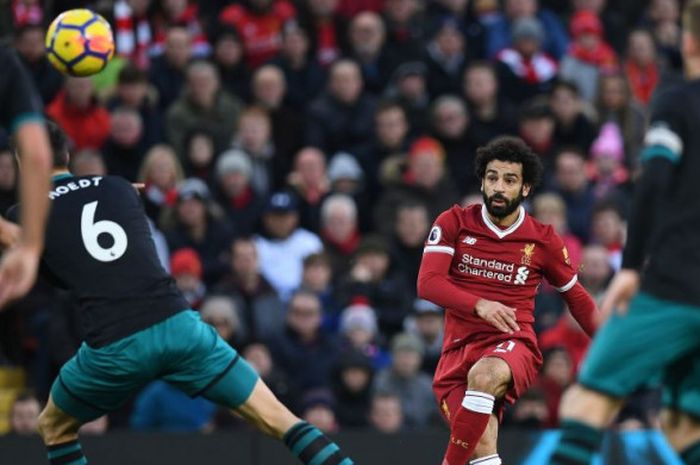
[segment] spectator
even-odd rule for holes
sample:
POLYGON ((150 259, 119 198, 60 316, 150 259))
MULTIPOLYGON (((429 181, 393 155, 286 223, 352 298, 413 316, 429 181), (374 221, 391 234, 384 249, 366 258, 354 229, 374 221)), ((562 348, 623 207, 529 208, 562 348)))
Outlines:
POLYGON ((258 254, 254 241, 246 236, 233 240, 230 247, 230 255, 229 272, 214 286, 214 292, 232 298, 242 317, 242 325, 246 327, 249 339, 254 341, 271 340, 281 335, 284 328, 284 307, 276 292, 260 272, 260 266, 258 254))
POLYGON ((250 71, 244 62, 244 54, 243 45, 238 30, 234 27, 223 25, 219 25, 213 30, 211 40, 213 48, 213 61, 216 66, 220 76, 223 89, 230 95, 234 96, 242 100, 247 100, 249 96, 250 71))
POLYGON ((265 344, 259 343, 252 343, 244 349, 242 355, 253 367, 273 393, 279 400, 292 409, 296 411, 298 402, 298 394, 293 377, 289 377, 275 366, 269 348, 265 344))
POLYGON ((240 347, 247 337, 247 329, 243 325, 240 312, 235 303, 231 298, 224 296, 210 296, 205 299, 201 305, 200 314, 203 321, 215 328, 221 338, 234 347, 240 347))
POLYGON ((212 431, 213 427, 214 415, 216 411, 216 405, 202 397, 192 398, 176 387, 162 380, 158 380, 149 384, 136 398, 129 422, 130 428, 135 431, 191 433, 212 431))
POLYGON ((579 279, 582 284, 589 293, 598 303, 601 302, 609 282, 613 273, 613 269, 608 259, 608 253, 604 246, 597 245, 591 245, 584 248, 582 258, 581 267, 579 273, 579 279))
POLYGON ((118 107, 110 115, 111 126, 110 135, 103 146, 102 151, 109 174, 121 176, 133 182, 137 179, 139 169, 142 164, 144 154, 148 148, 145 140, 144 125, 140 115, 136 110, 125 107, 118 107))
POLYGON ((676 70, 682 70, 682 60, 680 49, 682 41, 682 37, 680 23, 680 6, 678 0, 653 0, 649 3, 645 16, 642 21, 652 33, 660 55, 661 61, 667 67, 676 70))
MULTIPOLYGON (((286 105, 287 85, 285 75, 277 65, 268 64, 257 69, 252 78, 252 90, 254 103, 268 111, 272 127, 272 139, 276 152, 286 157, 291 153, 295 153, 302 148, 303 140, 303 121, 299 112, 286 105)), ((285 171, 290 167, 286 164, 285 171)))
POLYGON ((428 91, 432 98, 445 94, 459 94, 459 76, 462 76, 464 69, 467 64, 466 55, 466 46, 462 24, 455 18, 451 16, 446 16, 439 21, 426 50, 424 61, 427 65, 427 81, 428 91))
POLYGON ((553 326, 541 332, 538 339, 540 349, 545 352, 549 350, 563 348, 567 354, 574 373, 578 371, 583 360, 591 340, 581 328, 568 310, 565 310, 553 326))
POLYGON ((597 106, 597 110, 601 123, 610 122, 617 123, 622 132, 624 141, 625 165, 631 171, 636 169, 639 163, 637 158, 640 152, 646 129, 646 116, 642 107, 633 100, 632 93, 626 76, 620 72, 601 76, 597 106))
POLYGON ((6 149, 0 151, 0 215, 5 216, 8 209, 17 203, 17 190, 18 168, 12 151, 6 149))
POLYGON ((471 138, 470 121, 464 101, 455 95, 444 95, 435 99, 431 110, 433 134, 445 151, 447 169, 453 182, 457 187, 459 192, 463 195, 476 188, 474 172, 474 160, 476 148, 471 138))
POLYGON ((567 221, 567 208, 563 199, 555 193, 543 193, 536 196, 533 201, 533 215, 540 223, 551 225, 556 233, 561 237, 566 248, 568 256, 574 269, 578 269, 581 263, 583 246, 580 240, 569 231, 569 227, 567 221))
POLYGON ((458 193, 445 171, 445 155, 443 147, 434 138, 423 137, 416 140, 411 146, 408 156, 407 165, 404 173, 400 174, 400 179, 389 185, 375 207, 375 225, 378 231, 387 237, 391 234, 398 205, 408 200, 422 203, 428 206, 430 219, 436 218, 439 213, 457 201, 458 193))
POLYGON ((39 414, 41 410, 41 406, 35 395, 27 392, 17 395, 11 405, 9 422, 10 430, 10 434, 21 436, 37 435, 37 429, 39 421, 39 414))
POLYGON ((365 173, 356 158, 351 154, 344 152, 339 152, 333 156, 328 166, 327 173, 331 188, 331 192, 345 194, 351 196, 358 208, 358 213, 359 223, 361 231, 367 231, 371 229, 372 218, 371 215, 371 196, 366 187, 365 178, 365 173))
POLYGON ((356 352, 362 354, 369 359, 374 370, 378 370, 386 367, 390 362, 390 358, 386 351, 381 348, 380 342, 381 335, 377 323, 377 317, 374 309, 368 305, 361 299, 357 299, 357 302, 346 307, 342 312, 340 316, 340 321, 339 330, 344 346, 345 352, 356 352))
POLYGON ((237 149, 231 149, 221 154, 216 165, 216 177, 219 194, 219 199, 231 223, 235 225, 237 233, 244 236, 252 234, 259 221, 261 212, 264 205, 264 198, 251 187, 251 180, 253 168, 250 159, 247 154, 237 149))
POLYGON ((247 0, 246 2, 230 5, 224 8, 219 15, 219 22, 232 26, 240 32, 244 48, 246 63, 251 68, 257 68, 274 56, 279 51, 281 40, 281 33, 284 23, 296 16, 296 10, 293 4, 286 0, 247 0))
POLYGON ((342 305, 347 305, 361 298, 376 310, 382 334, 391 336, 402 330, 403 320, 410 310, 410 292, 406 285, 401 271, 392 265, 388 249, 384 240, 375 236, 366 236, 356 250, 354 263, 348 275, 342 278, 339 284, 338 295, 339 300, 342 305))
POLYGON ((169 107, 166 117, 166 132, 167 138, 182 160, 185 150, 184 138, 187 133, 194 128, 205 128, 211 132, 213 136, 216 150, 220 150, 229 144, 241 109, 241 101, 221 90, 220 81, 217 70, 212 64, 202 61, 196 61, 188 65, 186 72, 186 83, 183 95, 169 107))
POLYGON ((544 425, 547 428, 555 428, 559 426, 559 407, 562 395, 568 386, 574 381, 575 377, 572 361, 567 351, 562 348, 553 348, 546 351, 541 374, 538 383, 544 391, 547 404, 548 414, 548 418, 544 425))
POLYGON ((146 150, 162 140, 163 134, 163 119, 161 111, 157 104, 158 97, 154 89, 149 82, 147 73, 128 63, 119 72, 115 95, 108 100, 107 107, 111 112, 120 107, 131 108, 140 114, 143 125, 143 137, 146 150))
POLYGON ((321 230, 321 207, 323 201, 330 191, 330 183, 327 176, 325 155, 315 147, 307 147, 297 153, 294 162, 294 168, 289 174, 287 179, 289 188, 299 200, 300 226, 318 234, 321 230))
POLYGON ((389 244, 393 263, 398 269, 403 270, 406 287, 411 296, 415 298, 418 271, 422 257, 425 239, 427 235, 431 222, 426 204, 408 201, 400 204, 397 208, 395 221, 389 244))
POLYGON ((397 394, 386 392, 379 392, 372 395, 369 418, 371 427, 375 430, 381 433, 386 434, 398 433, 404 429, 404 415, 401 400, 397 394))
POLYGON ((99 149, 109 136, 110 126, 110 115, 104 107, 97 102, 92 82, 89 78, 67 77, 63 89, 46 108, 46 114, 63 128, 71 141, 73 150, 80 150, 86 148, 99 149))
POLYGON ((576 146, 587 152, 596 136, 596 129, 593 123, 585 113, 578 89, 574 83, 566 81, 560 81, 554 84, 549 100, 555 123, 554 140, 557 147, 571 145, 576 146))
POLYGON ((424 38, 424 19, 422 15, 421 6, 417 0, 385 0, 383 8, 383 18, 387 28, 387 47, 397 53, 397 61, 400 63, 419 59, 421 58, 424 38))
POLYGON ((215 177, 213 171, 213 166, 215 159, 215 144, 213 134, 208 130, 203 128, 195 127, 188 132, 185 136, 184 141, 185 152, 183 166, 187 177, 196 177, 208 183, 213 183, 215 177))
POLYGON ((622 261, 622 254, 626 230, 624 219, 619 207, 613 202, 609 200, 604 200, 597 203, 593 210, 591 219, 592 229, 591 242, 602 245, 608 252, 608 258, 611 268, 616 272, 620 270, 622 261))
POLYGON ((96 419, 89 422, 83 424, 79 429, 79 435, 99 436, 104 435, 107 431, 109 427, 109 419, 107 415, 103 415, 96 419))
POLYGON ((339 427, 335 413, 336 403, 332 392, 326 388, 320 388, 311 390, 304 394, 301 400, 301 417, 306 421, 313 424, 325 433, 338 433, 339 427))
POLYGON ((154 42, 151 48, 151 54, 156 56, 162 54, 164 47, 167 54, 167 35, 170 29, 175 26, 186 28, 192 39, 192 54, 196 57, 205 57, 210 54, 211 48, 204 33, 199 20, 198 12, 199 6, 198 2, 191 3, 187 0, 158 0, 152 20, 154 35, 154 42))
POLYGON ((616 123, 608 122, 603 125, 591 149, 591 161, 588 165, 588 172, 592 182, 595 183, 595 192, 598 199, 610 197, 622 197, 623 190, 631 193, 629 182, 629 173, 624 164, 625 157, 624 144, 620 130, 616 123))
POLYGON ((615 70, 618 65, 617 57, 614 51, 604 39, 602 23, 596 14, 588 11, 578 11, 571 19, 570 24, 573 42, 566 56, 562 59, 560 74, 562 78, 575 82, 583 98, 588 102, 592 102, 597 94, 597 84, 601 73, 615 70))
MULTIPOLYGON (((90 149, 86 149, 78 152, 71 156, 70 161, 70 172, 75 176, 98 175, 103 176, 107 175, 107 169, 101 153, 90 149)), ((2 161, 0 161, 0 173, 2 170, 2 161)), ((0 179, 3 177, 0 174, 0 179)), ((0 186, 2 184, 0 180, 0 186)))
POLYGON ((169 28, 166 34, 164 46, 164 53, 153 60, 149 72, 149 80, 155 87, 158 92, 158 101, 162 112, 166 111, 179 97, 185 82, 185 70, 192 56, 192 37, 186 28, 179 26, 174 26, 169 28))
POLYGON ((330 68, 327 90, 310 104, 308 113, 305 139, 307 144, 317 147, 326 153, 333 153, 341 150, 354 151, 369 138, 372 133, 372 118, 376 105, 373 98, 364 93, 364 84, 358 64, 352 60, 342 59, 334 63, 330 68))
POLYGON ((278 368, 284 371, 290 379, 294 379, 300 390, 305 391, 313 388, 328 387, 332 369, 337 360, 338 348, 334 340, 321 330, 321 311, 320 302, 317 296, 309 291, 299 290, 291 297, 286 318, 286 329, 283 335, 270 341, 271 352, 278 368))
POLYGON ((339 323, 337 322, 339 310, 334 290, 333 274, 329 257, 325 252, 308 255, 303 261, 303 270, 301 288, 314 293, 318 296, 321 302, 323 311, 323 325, 324 329, 334 333, 339 323))
POLYGON ((548 420, 549 413, 546 395, 542 389, 536 386, 533 386, 521 396, 510 411, 508 417, 505 421, 510 427, 534 430, 542 429, 548 420))
POLYGON ((150 50, 153 45, 154 33, 148 15, 152 0, 118 0, 114 2, 113 13, 115 29, 115 42, 117 55, 127 59, 139 69, 147 69, 150 64, 150 50))
POLYGON ((16 28, 28 25, 42 24, 44 17, 44 9, 38 0, 14 0, 11 5, 13 26, 16 28))
POLYGON ((435 403, 432 395, 431 378, 426 374, 420 371, 420 368, 425 351, 423 344, 417 337, 409 334, 398 334, 392 340, 392 365, 378 372, 374 382, 375 392, 391 392, 397 394, 401 400, 402 409, 404 414, 405 424, 408 428, 418 428, 427 426, 437 414, 435 403))
POLYGON ((545 8, 539 8, 538 0, 506 0, 504 12, 491 21, 487 28, 486 47, 487 57, 491 58, 504 49, 511 46, 510 42, 515 24, 520 18, 535 19, 542 25, 544 33, 542 40, 542 50, 556 60, 560 60, 566 52, 569 44, 569 38, 563 25, 557 16, 545 8))
POLYGON ((201 260, 196 251, 190 248, 183 248, 175 251, 171 256, 170 261, 170 272, 174 279, 178 288, 192 309, 198 310, 207 292, 206 286, 202 280, 203 272, 201 260))
POLYGON ((177 188, 177 203, 165 215, 163 226, 171 252, 184 248, 192 248, 198 253, 203 265, 203 281, 208 286, 213 285, 223 274, 226 270, 226 264, 223 258, 223 254, 232 237, 231 227, 223 218, 223 214, 218 206, 213 203, 208 187, 200 180, 193 177, 182 182, 177 188))
POLYGON ((574 147, 561 149, 556 157, 555 164, 554 182, 553 191, 559 194, 565 202, 567 211, 567 222, 571 232, 579 238, 583 244, 588 242, 590 233, 589 227, 595 199, 594 189, 587 177, 585 167, 585 156, 580 150, 574 147))
POLYGON ((363 11, 352 18, 349 27, 349 56, 357 62, 361 70, 365 89, 369 93, 377 96, 382 93, 397 64, 396 58, 392 50, 386 47, 386 28, 381 18, 377 13, 369 11, 363 11))
POLYGON ((175 206, 177 199, 177 185, 184 179, 181 165, 173 150, 168 146, 164 144, 155 146, 148 151, 143 161, 138 177, 138 181, 144 184, 144 201, 146 212, 153 221, 159 222, 162 209, 175 206))
POLYGON ((437 21, 447 16, 451 16, 459 20, 467 43, 466 55, 471 59, 484 57, 485 49, 485 30, 482 22, 477 17, 475 13, 478 8, 477 3, 473 4, 467 0, 436 0, 427 4, 426 10, 427 24, 432 26, 437 21))
POLYGON ((516 20, 512 27, 512 47, 502 49, 496 56, 500 87, 508 99, 515 104, 520 104, 550 90, 558 72, 557 62, 544 52, 542 46, 545 35, 545 31, 538 19, 527 17, 516 20))
POLYGON ((325 73, 316 60, 311 59, 309 38, 308 33, 294 21, 289 21, 284 26, 280 53, 271 62, 283 71, 287 84, 287 101, 292 109, 298 112, 305 111, 309 102, 315 98, 325 82, 325 73))
POLYGON ((374 372, 370 360, 363 354, 356 352, 348 352, 340 357, 335 369, 333 381, 333 391, 336 401, 336 410, 338 421, 342 429, 366 428, 369 424, 369 416, 371 400, 371 390, 374 372))
POLYGON ((386 95, 402 106, 406 115, 411 136, 417 136, 423 134, 428 128, 428 109, 430 102, 430 97, 428 93, 427 75, 428 70, 425 64, 420 61, 413 61, 404 63, 397 67, 392 77, 391 83, 387 88, 386 95))
POLYGON ((298 226, 299 222, 298 200, 291 194, 287 192, 278 192, 270 196, 262 216, 263 230, 261 235, 256 236, 255 242, 259 255, 262 274, 270 283, 284 301, 288 300, 293 290, 298 288, 301 282, 303 267, 303 259, 310 254, 319 252, 322 248, 322 244, 317 235, 298 226))
POLYGON ((625 14, 616 7, 615 3, 607 0, 573 0, 574 12, 583 11, 589 11, 597 15, 603 24, 604 36, 618 54, 623 53, 627 39, 629 19, 625 17, 625 14))
POLYGON ((552 113, 547 101, 544 97, 538 97, 522 105, 518 119, 518 131, 519 135, 541 158, 545 171, 545 179, 549 178, 554 162, 554 139, 555 121, 552 113))
POLYGON ((274 187, 283 183, 283 179, 289 165, 287 161, 277 154, 271 138, 271 122, 268 114, 263 108, 253 106, 247 108, 242 112, 233 142, 233 147, 242 151, 248 156, 252 164, 251 185, 254 191, 261 196, 266 197, 274 187))
POLYGON ((477 61, 470 64, 465 71, 463 83, 463 93, 470 110, 470 126, 474 145, 479 146, 487 144, 491 139, 504 134, 516 134, 516 111, 509 101, 501 96, 496 69, 490 62, 477 61))
POLYGON ((45 39, 45 30, 39 21, 35 23, 28 23, 16 29, 14 36, 14 46, 21 61, 32 76, 35 85, 45 105, 53 101, 63 86, 64 77, 49 62, 46 56, 45 39))
POLYGON ((644 105, 649 104, 653 93, 659 83, 660 77, 660 73, 654 40, 650 32, 642 29, 638 29, 629 34, 627 58, 624 65, 624 70, 630 81, 633 94, 637 101, 644 105))
POLYGON ((329 256, 333 275, 342 276, 349 270, 351 259, 360 243, 361 237, 358 225, 358 217, 357 208, 352 198, 344 194, 332 194, 324 199, 320 213, 320 236, 324 243, 324 249, 329 256))
POLYGON ((348 49, 345 41, 347 29, 347 20, 338 12, 339 0, 308 0, 305 4, 300 16, 300 22, 311 42, 312 58, 324 67, 329 66, 339 58, 343 50, 348 49))
POLYGON ((444 335, 444 319, 443 321, 444 310, 440 307, 426 300, 420 299, 416 299, 413 304, 413 315, 408 325, 408 331, 418 337, 422 342, 425 349, 421 367, 422 371, 432 377, 434 374, 441 354, 444 335))

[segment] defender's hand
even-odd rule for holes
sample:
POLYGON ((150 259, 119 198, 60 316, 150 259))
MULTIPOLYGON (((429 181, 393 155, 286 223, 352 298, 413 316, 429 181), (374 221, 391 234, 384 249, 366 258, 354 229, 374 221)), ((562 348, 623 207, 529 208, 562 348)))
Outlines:
POLYGON ((19 243, 20 238, 21 234, 21 230, 20 226, 7 220, 0 218, 0 247, 7 248, 15 245, 19 243))
POLYGON ((479 317, 488 322, 503 332, 511 334, 515 331, 521 330, 518 326, 514 308, 508 307, 498 302, 480 299, 475 306, 475 312, 479 317))
POLYGON ((600 307, 600 311, 598 316, 600 324, 604 323, 611 316, 613 312, 623 315, 627 312, 629 302, 639 288, 640 278, 638 271, 630 269, 621 269, 615 276, 608 288, 600 307))
POLYGON ((4 307, 8 302, 24 296, 31 288, 36 280, 38 267, 40 256, 40 250, 23 244, 20 244, 6 251, 0 263, 0 308, 4 307))

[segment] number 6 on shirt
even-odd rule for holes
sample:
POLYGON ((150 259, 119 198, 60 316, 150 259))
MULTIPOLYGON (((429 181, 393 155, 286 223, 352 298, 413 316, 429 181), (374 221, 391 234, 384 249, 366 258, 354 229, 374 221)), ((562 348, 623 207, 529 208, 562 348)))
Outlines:
POLYGON ((119 259, 125 252, 127 248, 128 242, 126 233, 120 225, 113 221, 105 220, 94 222, 95 213, 99 202, 95 201, 84 205, 81 216, 81 233, 84 245, 89 254, 98 261, 109 262, 119 259), (99 244, 98 240, 99 234, 108 234, 113 240, 111 247, 105 248, 99 244))

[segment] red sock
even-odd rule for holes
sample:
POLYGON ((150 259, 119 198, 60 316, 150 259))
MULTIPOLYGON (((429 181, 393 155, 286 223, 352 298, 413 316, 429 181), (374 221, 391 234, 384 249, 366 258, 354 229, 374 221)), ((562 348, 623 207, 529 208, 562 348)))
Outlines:
POLYGON ((471 457, 478 442, 487 427, 493 409, 495 398, 489 394, 477 391, 466 391, 462 404, 454 416, 451 426, 450 440, 443 461, 443 465, 465 465, 471 457))

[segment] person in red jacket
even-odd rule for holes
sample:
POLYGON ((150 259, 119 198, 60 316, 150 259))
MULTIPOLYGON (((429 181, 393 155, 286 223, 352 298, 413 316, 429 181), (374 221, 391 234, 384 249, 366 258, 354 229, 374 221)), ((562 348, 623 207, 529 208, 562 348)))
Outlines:
POLYGON ((46 108, 46 113, 62 127, 73 143, 73 150, 78 151, 86 148, 95 149, 100 149, 109 136, 110 130, 110 116, 107 110, 96 101, 92 81, 88 78, 68 77, 65 82, 64 88, 46 108))
POLYGON ((437 218, 426 240, 418 280, 418 296, 445 308, 445 334, 442 352, 433 383, 434 393, 452 433, 442 465, 465 465, 469 460, 480 465, 501 465, 496 446, 498 426, 505 403, 513 403, 533 382, 542 363, 534 329, 534 299, 543 278, 562 294, 572 313, 589 336, 595 331, 595 303, 580 284, 563 241, 550 225, 543 225, 527 214, 521 203, 538 184, 543 169, 539 158, 520 138, 500 137, 477 150, 475 165, 484 201, 484 205, 453 206, 437 218))

